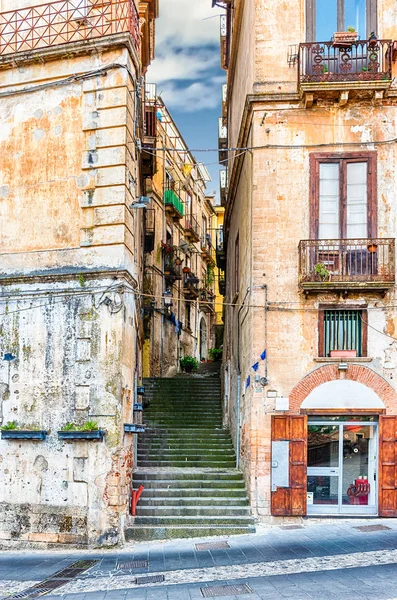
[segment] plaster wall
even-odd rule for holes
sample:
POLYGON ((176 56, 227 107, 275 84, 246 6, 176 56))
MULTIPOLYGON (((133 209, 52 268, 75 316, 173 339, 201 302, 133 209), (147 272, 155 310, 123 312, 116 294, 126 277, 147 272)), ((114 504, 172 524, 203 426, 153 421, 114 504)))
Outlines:
POLYGON ((0 360, 0 424, 16 421, 18 427, 38 427, 48 431, 46 442, 0 440, 0 539, 8 546, 44 545, 50 543, 112 545, 123 541, 123 525, 128 513, 134 442, 131 434, 124 435, 123 423, 133 422, 134 385, 140 370, 140 348, 141 326, 133 290, 142 282, 142 212, 128 210, 140 192, 136 146, 136 97, 134 61, 126 46, 114 38, 104 47, 86 45, 84 56, 78 46, 70 45, 70 54, 54 54, 49 62, 32 62, 29 58, 0 71, 0 88, 3 109, 0 118, 0 321, 0 357, 10 353, 16 358, 10 362, 0 360), (105 432, 104 442, 60 441, 56 432, 69 421, 81 426, 86 420, 95 421, 105 432), (116 63, 122 65, 88 77, 84 75, 116 63))

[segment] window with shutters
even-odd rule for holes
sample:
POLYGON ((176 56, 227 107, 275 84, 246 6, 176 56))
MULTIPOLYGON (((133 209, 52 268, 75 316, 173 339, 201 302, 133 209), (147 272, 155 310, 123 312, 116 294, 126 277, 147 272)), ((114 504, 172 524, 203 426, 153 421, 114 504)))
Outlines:
POLYGON ((311 239, 358 239, 376 237, 377 222, 376 197, 376 153, 355 153, 347 155, 327 154, 312 154, 311 159, 311 239))
POLYGON ((352 356, 362 357, 367 355, 367 311, 364 309, 358 309, 354 308, 344 309, 332 308, 328 307, 319 310, 319 356, 327 357, 340 355, 342 351, 346 358, 349 354, 352 356))

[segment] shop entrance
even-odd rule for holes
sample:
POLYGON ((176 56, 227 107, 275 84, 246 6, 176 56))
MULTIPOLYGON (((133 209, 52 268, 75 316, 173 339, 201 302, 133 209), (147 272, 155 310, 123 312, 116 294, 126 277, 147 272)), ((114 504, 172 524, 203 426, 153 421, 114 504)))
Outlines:
POLYGON ((376 417, 316 417, 308 419, 307 514, 378 514, 377 498, 377 453, 378 425, 376 417))

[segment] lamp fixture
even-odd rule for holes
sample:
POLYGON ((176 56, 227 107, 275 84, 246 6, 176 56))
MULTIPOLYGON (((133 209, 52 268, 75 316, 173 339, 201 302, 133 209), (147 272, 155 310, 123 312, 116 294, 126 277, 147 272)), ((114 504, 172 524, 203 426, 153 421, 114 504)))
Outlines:
POLYGON ((172 292, 169 288, 163 292, 163 296, 164 306, 167 307, 171 307, 172 305, 172 292))
POLYGON ((138 197, 136 202, 132 203, 129 208, 131 209, 146 208, 150 205, 151 199, 150 197, 146 196, 141 196, 139 197, 138 197))

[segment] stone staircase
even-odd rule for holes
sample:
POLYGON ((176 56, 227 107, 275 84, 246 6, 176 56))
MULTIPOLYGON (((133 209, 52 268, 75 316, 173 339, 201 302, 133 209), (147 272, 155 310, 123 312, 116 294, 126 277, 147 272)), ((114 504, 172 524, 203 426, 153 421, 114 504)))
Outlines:
POLYGON ((213 369, 207 369, 200 375, 178 376, 174 378, 153 378, 144 380, 145 392, 145 402, 144 421, 148 426, 145 433, 138 437, 138 462, 133 477, 134 490, 143 485, 145 489, 138 504, 136 518, 125 530, 126 541, 248 533, 255 531, 244 483, 241 472, 235 468, 235 454, 229 432, 223 428, 220 395, 220 381, 213 369))

